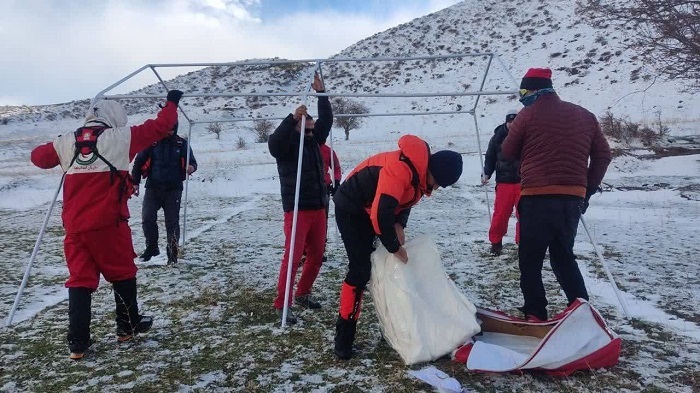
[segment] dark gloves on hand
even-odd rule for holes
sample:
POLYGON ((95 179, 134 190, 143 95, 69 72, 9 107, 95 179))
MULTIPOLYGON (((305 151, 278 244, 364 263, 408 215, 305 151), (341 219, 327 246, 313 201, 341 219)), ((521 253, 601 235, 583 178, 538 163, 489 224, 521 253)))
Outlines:
POLYGON ((602 188, 599 186, 594 186, 596 187, 591 187, 587 188, 586 195, 583 202, 582 201, 581 210, 581 214, 584 215, 586 211, 589 206, 589 201, 592 195, 593 195, 597 192, 601 192, 602 194, 602 188))
POLYGON ((337 189, 337 187, 334 187, 333 184, 329 184, 327 187, 328 192, 330 196, 334 196, 335 193, 337 189))
POLYGON ((167 101, 173 102, 174 104, 178 105, 180 100, 184 93, 182 91, 176 90, 170 90, 167 95, 167 101))

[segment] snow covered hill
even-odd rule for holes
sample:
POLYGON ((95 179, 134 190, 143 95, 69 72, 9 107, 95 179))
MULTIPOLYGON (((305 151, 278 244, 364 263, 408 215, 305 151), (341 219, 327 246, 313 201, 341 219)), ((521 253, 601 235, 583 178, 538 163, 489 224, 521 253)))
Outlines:
MULTIPOLYGON (((684 92, 684 83, 668 81, 644 65, 632 51, 622 49, 628 31, 597 30, 586 24, 575 13, 575 0, 561 0, 544 3, 528 0, 488 2, 470 0, 395 27, 358 42, 336 55, 341 58, 406 57, 415 56, 494 52, 502 59, 517 83, 529 67, 552 67, 554 85, 563 98, 582 104, 599 116, 608 110, 618 116, 626 116, 635 121, 651 122, 660 119, 670 126, 673 134, 700 133, 700 95, 684 92)), ((329 92, 444 92, 477 90, 487 65, 485 58, 466 58, 452 61, 397 63, 344 63, 330 66, 324 72, 329 92)), ((312 63, 276 66, 210 67, 181 75, 168 82, 169 86, 190 93, 244 93, 301 92, 307 82, 312 63)), ((195 119, 270 116, 283 116, 295 98, 249 97, 245 98, 207 98, 185 99, 183 103, 195 119)), ((29 123, 81 118, 89 101, 81 100, 63 104, 35 107, 0 107, 1 123, 17 128, 29 123)), ((425 100, 391 100, 390 112, 450 110, 471 107, 474 98, 451 97, 425 100)), ((503 111, 518 104, 512 95, 505 100, 499 97, 481 101, 477 112, 488 121, 500 118, 503 111)), ((490 76, 484 86, 484 90, 505 90, 517 88, 497 64, 492 64, 490 76)), ((130 115, 152 113, 154 101, 127 101, 130 115)), ((155 83, 134 93, 163 94, 162 86, 155 83)), ((371 98, 364 101, 376 113, 377 100, 371 98)), ((115 81, 104 81, 106 86, 115 81)))

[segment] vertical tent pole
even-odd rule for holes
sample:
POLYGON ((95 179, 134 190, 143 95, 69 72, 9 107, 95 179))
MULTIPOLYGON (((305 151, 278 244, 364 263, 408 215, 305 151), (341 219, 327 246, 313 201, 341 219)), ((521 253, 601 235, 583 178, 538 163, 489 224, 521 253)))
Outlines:
MULTIPOLYGON (((306 118, 304 115, 301 120, 300 131, 296 181, 294 207, 292 225, 292 231, 289 246, 289 251, 287 273, 285 287, 285 293, 282 317, 281 323, 281 327, 286 327, 286 320, 288 312, 288 304, 290 296, 292 277, 292 262, 294 259, 294 248, 296 237, 298 218, 298 211, 300 187, 305 132, 306 118)), ((310 82, 303 95, 303 104, 307 106, 308 98, 308 94, 312 86, 312 82, 310 82)))
POLYGON ((603 268, 606 273, 625 315, 625 317, 629 318, 629 312, 626 304, 618 288, 610 270, 601 253, 597 244, 594 240, 587 226, 583 215, 581 215, 580 220, 588 236, 590 241, 594 248, 595 252, 601 263, 603 268))
POLYGON ((43 237, 54 206, 57 200, 58 195, 62 187, 66 174, 65 171, 54 194, 52 202, 47 211, 29 261, 25 269, 24 275, 13 304, 7 319, 6 326, 11 326, 13 318, 20 301, 22 293, 25 288, 28 281, 32 265, 35 260, 43 237))
POLYGON ((183 222, 182 245, 184 250, 186 240, 187 226, 187 207, 188 195, 189 175, 187 174, 187 170, 190 164, 190 157, 192 149, 190 141, 191 141, 191 137, 193 125, 193 121, 189 121, 189 126, 187 142, 188 149, 187 150, 187 154, 185 170, 186 175, 185 184, 185 193, 183 215, 183 222))
MULTIPOLYGON (((478 120, 476 114, 476 109, 478 105, 481 95, 477 95, 477 98, 475 102, 471 112, 473 116, 476 130, 477 142, 481 168, 483 175, 484 169, 484 161, 480 139, 480 134, 478 124, 478 120)), ((491 64, 493 55, 489 55, 487 65, 480 84, 479 92, 482 92, 485 84, 486 78, 488 74, 491 64)), ((491 214, 488 187, 489 186, 483 185, 486 201, 487 208, 487 212, 490 222, 491 220, 491 214)))

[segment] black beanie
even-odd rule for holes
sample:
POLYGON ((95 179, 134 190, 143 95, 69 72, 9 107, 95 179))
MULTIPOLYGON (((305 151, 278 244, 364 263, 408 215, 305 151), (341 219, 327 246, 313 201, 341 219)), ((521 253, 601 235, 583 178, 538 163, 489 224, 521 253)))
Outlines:
POLYGON ((546 88, 553 88, 551 77, 552 73, 551 69, 545 68, 530 68, 523 77, 520 85, 520 89, 534 90, 538 90, 546 88))
POLYGON ((463 168, 462 158, 460 154, 456 152, 448 150, 441 150, 429 156, 428 169, 439 186, 444 188, 453 184, 456 183, 461 175, 463 168))

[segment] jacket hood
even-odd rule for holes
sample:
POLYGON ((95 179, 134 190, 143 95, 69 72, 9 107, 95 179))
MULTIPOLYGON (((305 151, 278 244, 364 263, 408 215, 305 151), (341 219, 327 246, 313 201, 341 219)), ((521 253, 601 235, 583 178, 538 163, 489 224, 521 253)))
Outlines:
POLYGON ((100 100, 90 107, 90 108, 86 114, 85 125, 92 123, 98 124, 103 123, 112 128, 124 127, 127 123, 127 115, 125 110, 117 101, 111 100, 100 100))
POLYGON ((411 162, 419 174, 421 190, 427 190, 427 184, 426 186, 427 179, 428 163, 430 155, 430 148, 428 144, 419 137, 412 135, 405 135, 399 139, 398 144, 401 151, 411 162))

